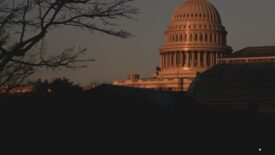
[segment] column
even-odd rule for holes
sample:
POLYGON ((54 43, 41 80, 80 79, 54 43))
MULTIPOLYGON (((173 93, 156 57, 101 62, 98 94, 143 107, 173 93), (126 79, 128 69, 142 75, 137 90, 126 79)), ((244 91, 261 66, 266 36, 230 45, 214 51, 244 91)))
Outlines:
POLYGON ((167 53, 165 53, 164 60, 165 58, 164 65, 166 69, 167 67, 167 53))
POLYGON ((205 51, 204 54, 204 66, 207 67, 208 67, 208 63, 206 62, 208 62, 207 57, 207 53, 209 52, 205 51))
POLYGON ((201 51, 198 51, 197 54, 197 66, 200 67, 201 67, 201 51))
POLYGON ((168 68, 168 60, 167 62, 168 55, 169 54, 165 53, 165 68, 168 68))
POLYGON ((186 61, 185 58, 186 60, 186 55, 185 51, 182 51, 182 66, 185 66, 186 65, 186 61))
POLYGON ((180 66, 181 68, 184 64, 182 63, 184 62, 183 59, 183 53, 184 55, 183 51, 180 51, 180 66))
POLYGON ((215 61, 216 59, 215 64, 218 64, 218 52, 216 52, 215 55, 215 61))
POLYGON ((213 52, 213 66, 216 65, 217 58, 216 57, 217 52, 213 52))
POLYGON ((168 52, 167 55, 167 68, 170 68, 170 52, 168 52))
POLYGON ((219 33, 216 33, 216 43, 219 44, 219 33))
POLYGON ((191 53, 191 67, 194 67, 195 65, 195 55, 193 50, 191 53))
POLYGON ((163 68, 163 54, 161 52, 160 57, 160 67, 163 68))
POLYGON ((165 60, 164 56, 165 56, 164 52, 162 55, 162 67, 160 68, 164 68, 164 67, 165 63, 164 65, 165 60))
POLYGON ((185 64, 187 67, 190 67, 189 55, 189 51, 186 51, 186 55, 185 64))
POLYGON ((174 63, 173 60, 173 52, 170 52, 170 68, 172 68, 174 63))
POLYGON ((166 68, 165 67, 165 53, 163 53, 162 60, 162 69, 166 68))
POLYGON ((177 67, 177 51, 174 51, 176 52, 172 52, 174 53, 174 58, 173 56, 174 60, 174 67, 177 67))

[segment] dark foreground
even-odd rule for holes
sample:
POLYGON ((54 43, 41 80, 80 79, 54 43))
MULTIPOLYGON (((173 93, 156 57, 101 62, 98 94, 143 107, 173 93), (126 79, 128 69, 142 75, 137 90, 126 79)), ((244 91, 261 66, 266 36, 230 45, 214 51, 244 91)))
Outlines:
POLYGON ((275 152, 274 133, 274 122, 272 116, 248 111, 205 110, 199 105, 193 103, 192 100, 182 93, 175 93, 119 88, 114 88, 107 86, 101 86, 94 90, 76 94, 30 94, 22 96, 1 98, 2 128, 2 134, 8 136, 6 144, 15 142, 19 144, 29 145, 29 147, 23 147, 23 150, 28 149, 33 151, 37 149, 39 153, 41 152, 53 153, 52 149, 57 148, 59 153, 63 153, 68 152, 78 154, 84 154, 81 152, 87 152, 90 154, 105 154, 109 153, 116 154, 155 154, 159 153, 170 154, 212 154, 217 153, 228 154, 271 154, 275 152), (262 147, 261 153, 257 150, 262 147))

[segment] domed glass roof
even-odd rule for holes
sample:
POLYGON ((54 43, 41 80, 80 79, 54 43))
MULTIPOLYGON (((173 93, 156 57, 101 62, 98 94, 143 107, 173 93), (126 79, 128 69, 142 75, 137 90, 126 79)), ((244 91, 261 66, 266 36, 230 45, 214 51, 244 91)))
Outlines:
POLYGON ((179 21, 177 20, 184 21, 204 21, 220 23, 221 25, 221 19, 219 14, 217 10, 211 3, 206 0, 187 0, 177 8, 172 17, 173 22, 174 21, 179 21))
POLYGON ((275 63, 256 63, 254 64, 223 64, 217 65, 209 70, 203 73, 195 79, 189 88, 188 93, 191 96, 199 103, 214 104, 222 104, 229 103, 233 104, 248 103, 262 103, 260 104, 269 103, 275 103, 275 81, 274 83, 275 75, 274 69, 275 67, 275 63))

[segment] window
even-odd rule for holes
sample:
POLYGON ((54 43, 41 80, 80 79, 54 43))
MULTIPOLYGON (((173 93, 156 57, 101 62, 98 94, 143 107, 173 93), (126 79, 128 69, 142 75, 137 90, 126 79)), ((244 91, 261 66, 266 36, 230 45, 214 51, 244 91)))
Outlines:
POLYGON ((200 34, 200 41, 203 41, 203 34, 200 34))
POLYGON ((196 33, 195 35, 195 41, 199 40, 198 39, 198 35, 196 33))
POLYGON ((212 34, 210 34, 210 42, 212 42, 212 34))
POLYGON ((182 34, 180 34, 180 41, 182 41, 182 34))
POLYGON ((205 34, 205 41, 208 41, 208 36, 209 35, 205 34))

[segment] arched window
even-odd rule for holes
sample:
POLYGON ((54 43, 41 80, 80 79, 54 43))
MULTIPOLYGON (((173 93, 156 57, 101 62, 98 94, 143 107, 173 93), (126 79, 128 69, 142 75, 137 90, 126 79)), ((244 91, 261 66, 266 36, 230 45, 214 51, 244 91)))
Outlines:
POLYGON ((203 41, 203 34, 200 34, 200 41, 203 41))
POLYGON ((181 37, 183 37, 181 33, 180 35, 180 42, 181 40, 181 43, 183 38, 181 37))
POLYGON ((207 43, 208 39, 208 36, 209 35, 205 34, 205 39, 204 39, 207 43))

